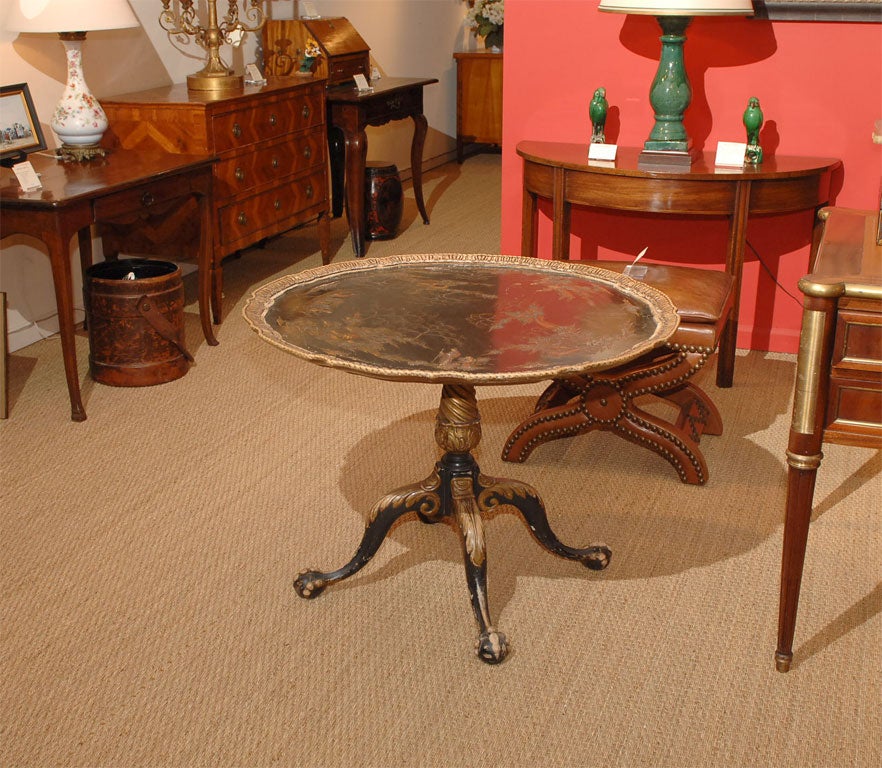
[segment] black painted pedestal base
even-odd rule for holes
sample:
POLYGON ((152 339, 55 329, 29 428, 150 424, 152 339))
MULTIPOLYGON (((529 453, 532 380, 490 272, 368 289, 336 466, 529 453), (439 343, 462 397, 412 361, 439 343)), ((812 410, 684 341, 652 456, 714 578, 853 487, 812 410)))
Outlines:
POLYGON ((393 524, 405 514, 415 512, 424 523, 435 523, 450 515, 454 518, 461 534, 466 574, 473 610, 480 629, 476 652, 481 660, 491 664, 502 662, 509 651, 505 635, 494 628, 489 614, 486 581, 486 548, 481 514, 502 505, 513 507, 521 514, 537 541, 548 551, 565 558, 579 561, 591 570, 603 570, 609 563, 612 554, 606 546, 598 545, 580 549, 567 546, 558 539, 550 527, 544 506, 537 492, 526 483, 483 475, 471 453, 480 440, 480 423, 473 385, 444 385, 435 431, 436 441, 446 451, 430 476, 421 482, 402 487, 388 494, 375 504, 370 513, 363 538, 353 558, 338 570, 327 572, 308 570, 299 574, 294 581, 295 590, 303 598, 315 598, 329 585, 349 577, 366 565, 378 550, 393 524))

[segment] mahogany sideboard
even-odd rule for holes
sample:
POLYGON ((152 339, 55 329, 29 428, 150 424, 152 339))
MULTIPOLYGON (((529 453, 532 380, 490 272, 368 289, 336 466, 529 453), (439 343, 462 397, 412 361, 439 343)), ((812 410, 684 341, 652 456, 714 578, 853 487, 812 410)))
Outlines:
POLYGON ((819 211, 822 232, 810 266, 812 271, 798 283, 805 298, 790 433, 787 452, 788 478, 783 545, 776 668, 783 673, 789 670, 792 659, 792 645, 817 472, 822 460, 821 447, 824 442, 876 448, 882 448, 882 245, 879 240, 879 213, 832 208, 819 211))
POLYGON ((325 119, 325 83, 324 79, 270 78, 266 84, 217 95, 189 91, 184 83, 160 87, 101 100, 111 126, 104 138, 108 145, 141 150, 151 148, 176 153, 206 153, 218 156, 215 172, 213 215, 212 308, 215 322, 221 322, 222 258, 306 222, 317 220, 320 246, 324 264, 330 260, 330 236, 325 119))
POLYGON ((501 146, 502 136, 503 54, 485 50, 454 53, 457 71, 457 112, 456 141, 457 161, 461 164, 464 159, 465 144, 477 144, 501 146))
POLYGON ((639 149, 619 146, 615 162, 588 161, 588 144, 523 141, 517 145, 517 152, 523 159, 522 255, 536 255, 537 198, 551 199, 553 207, 552 257, 556 259, 569 259, 570 212, 573 205, 651 214, 726 217, 730 221, 725 270, 734 277, 734 306, 720 342, 717 372, 717 386, 730 387, 733 379, 742 273, 749 215, 776 214, 819 208, 829 202, 831 173, 842 164, 838 159, 778 156, 767 158, 761 165, 738 168, 720 168, 714 166, 714 152, 702 152, 689 169, 645 170, 638 167, 639 149))
POLYGON ((105 157, 83 162, 64 162, 39 153, 30 155, 29 160, 40 177, 42 188, 25 192, 10 169, 0 169, 0 208, 2 212, 2 237, 21 233, 42 240, 48 249, 59 319, 59 333, 73 421, 84 421, 86 416, 81 397, 76 358, 70 240, 77 234, 81 266, 84 271, 92 262, 91 225, 109 223, 128 229, 151 228, 162 229, 162 223, 192 197, 198 202, 194 226, 198 239, 199 310, 203 332, 209 344, 216 345, 209 311, 212 254, 211 199, 214 158, 158 152, 114 150, 105 157))

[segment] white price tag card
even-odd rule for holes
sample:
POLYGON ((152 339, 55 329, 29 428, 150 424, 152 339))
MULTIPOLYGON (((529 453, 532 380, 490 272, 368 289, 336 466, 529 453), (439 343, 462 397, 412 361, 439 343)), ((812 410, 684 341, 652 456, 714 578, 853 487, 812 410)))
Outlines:
POLYGON ((617 149, 617 145, 613 144, 597 143, 591 143, 589 146, 589 151, 588 156, 590 160, 614 161, 616 156, 617 149))
POLYGON ((742 167, 744 163, 745 154, 747 146, 746 143, 726 142, 718 142, 715 163, 716 166, 732 167, 742 167))
POLYGON ((30 191, 42 188, 42 184, 35 170, 29 161, 25 161, 20 163, 15 164, 12 169, 21 186, 24 191, 30 191))
POLYGON ((246 82, 250 84, 265 84, 266 80, 263 76, 256 64, 252 63, 247 65, 246 64, 245 76, 246 82))
POLYGON ((373 89, 369 84, 364 75, 360 73, 353 75, 357 88, 359 92, 371 92, 373 89))

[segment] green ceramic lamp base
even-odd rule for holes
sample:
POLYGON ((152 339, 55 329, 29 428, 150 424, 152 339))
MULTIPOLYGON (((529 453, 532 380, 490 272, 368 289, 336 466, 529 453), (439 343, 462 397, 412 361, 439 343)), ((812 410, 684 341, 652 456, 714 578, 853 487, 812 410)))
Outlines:
POLYGON ((650 102, 654 110, 655 124, 644 146, 646 153, 674 153, 690 157, 691 142, 683 125, 683 115, 692 98, 691 87, 684 67, 683 45, 686 39, 685 31, 692 19, 687 16, 657 16, 663 34, 660 38, 662 45, 659 66, 650 89, 650 102))

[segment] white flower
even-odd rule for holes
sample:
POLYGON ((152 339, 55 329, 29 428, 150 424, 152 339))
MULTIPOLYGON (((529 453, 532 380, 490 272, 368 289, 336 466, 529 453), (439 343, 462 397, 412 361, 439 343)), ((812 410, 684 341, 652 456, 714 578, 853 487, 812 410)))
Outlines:
POLYGON ((479 34, 484 35, 488 32, 503 25, 504 21, 504 0, 475 0, 474 4, 467 13, 466 20, 469 27, 475 29, 479 30, 479 34))

